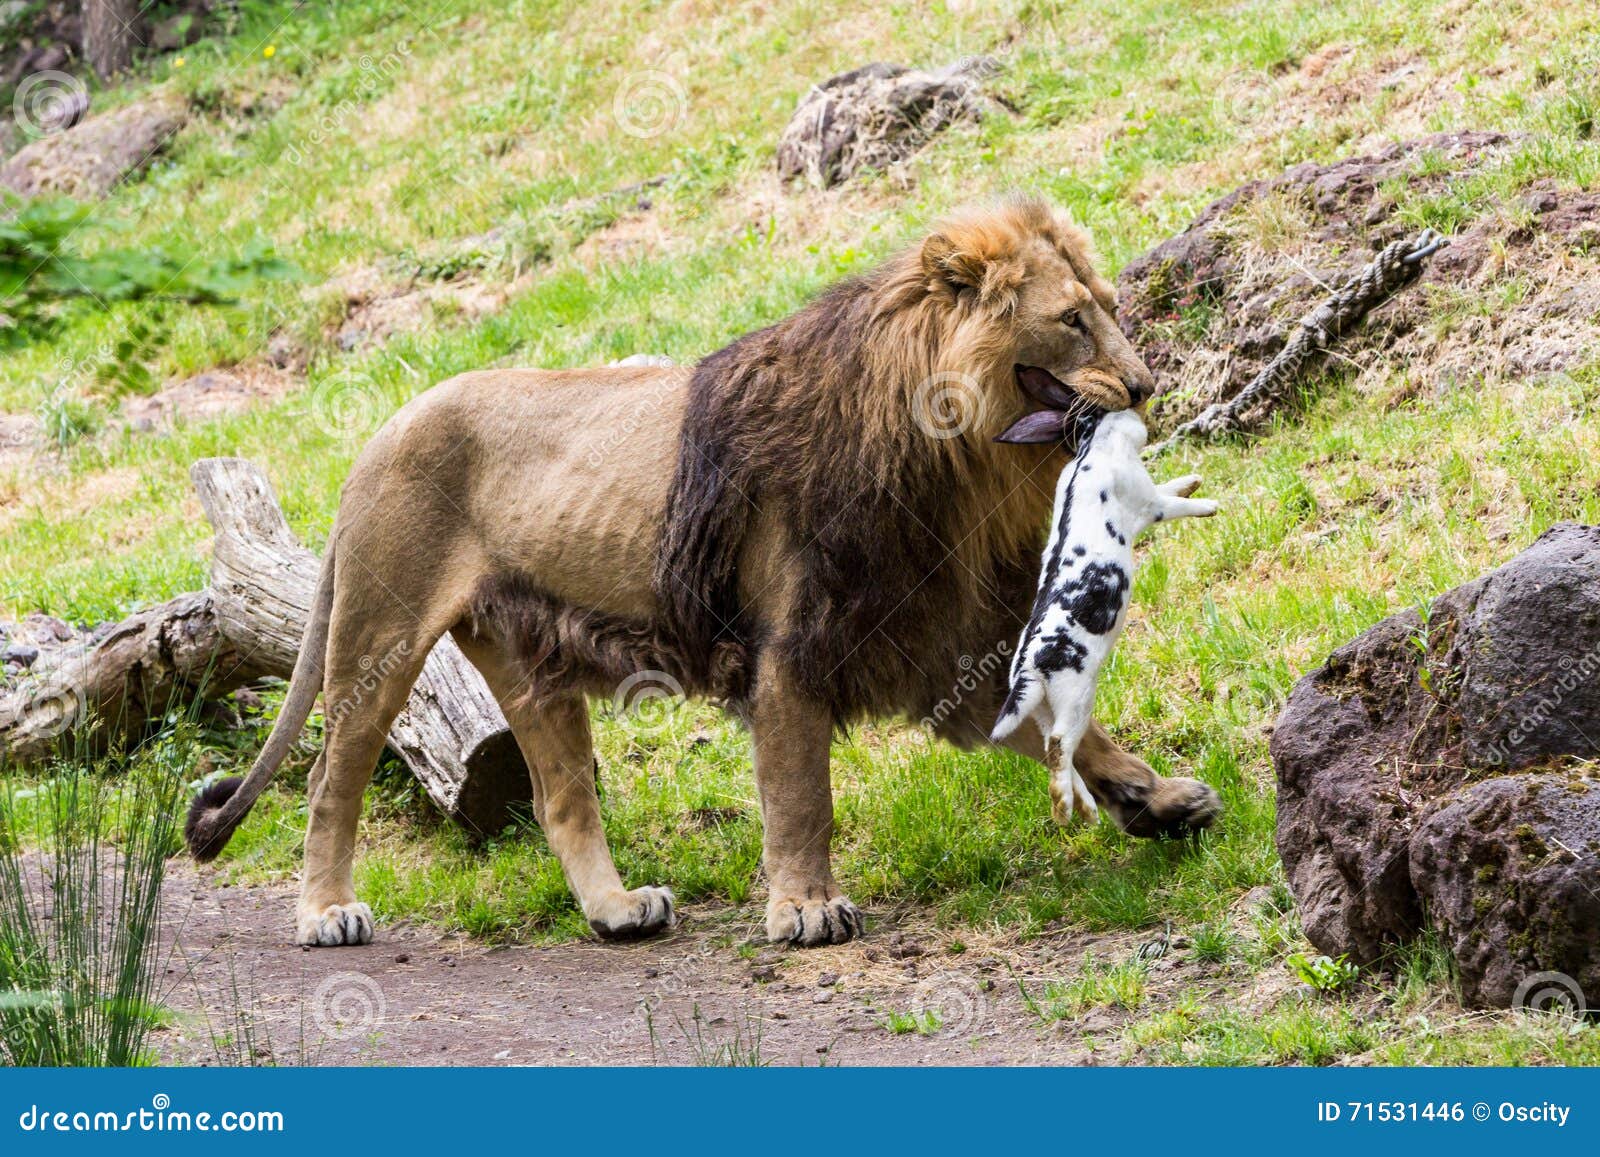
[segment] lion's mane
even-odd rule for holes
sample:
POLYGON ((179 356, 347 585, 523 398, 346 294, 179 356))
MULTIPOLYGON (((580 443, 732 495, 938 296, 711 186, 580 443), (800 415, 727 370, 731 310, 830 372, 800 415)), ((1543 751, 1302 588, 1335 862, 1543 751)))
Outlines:
MULTIPOLYGON (((958 312, 927 268, 927 252, 913 249, 865 275, 840 283, 789 319, 738 340, 700 362, 694 372, 654 581, 663 613, 686 655, 708 658, 729 641, 749 651, 775 646, 808 693, 829 705, 840 725, 868 715, 925 714, 951 690, 952 678, 1012 635, 1027 615, 1055 477, 1039 448, 996 446, 991 439, 1019 410, 1007 352, 1013 342, 1003 301, 974 326, 970 312, 958 312), (741 601, 740 568, 760 518, 785 527, 793 598, 782 622, 741 601), (966 428, 954 436, 937 436, 916 419, 946 381, 968 391, 966 428)), ((959 223, 991 255, 1017 251, 1037 234, 1056 241, 1054 217, 1043 204, 1017 201, 959 223)))

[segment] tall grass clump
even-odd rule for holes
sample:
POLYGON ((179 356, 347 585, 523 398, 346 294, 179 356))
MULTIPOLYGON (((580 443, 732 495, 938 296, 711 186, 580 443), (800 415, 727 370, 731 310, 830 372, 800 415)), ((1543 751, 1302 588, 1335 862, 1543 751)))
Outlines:
POLYGON ((187 748, 168 736, 138 751, 123 774, 113 779, 84 763, 58 765, 55 777, 29 789, 10 779, 0 791, 0 1061, 20 1066, 126 1066, 150 1063, 144 1041, 158 1014, 159 918, 166 861, 179 847, 177 825, 184 784, 181 761, 187 748))

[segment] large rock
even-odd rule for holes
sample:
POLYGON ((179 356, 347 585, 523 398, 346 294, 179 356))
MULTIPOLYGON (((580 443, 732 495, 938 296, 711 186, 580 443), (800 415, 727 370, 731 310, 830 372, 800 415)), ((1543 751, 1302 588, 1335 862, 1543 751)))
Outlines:
POLYGON ((1578 775, 1526 774, 1490 779, 1441 798, 1424 811, 1410 846, 1410 872, 1430 919, 1453 947, 1460 968, 1465 998, 1479 1004, 1504 1007, 1529 1001, 1528 980, 1545 972, 1568 976, 1588 998, 1590 1008, 1600 1004, 1600 782, 1578 775))
POLYGON ((992 57, 969 57, 938 71, 921 71, 890 63, 874 63, 830 78, 808 91, 779 139, 776 158, 782 180, 803 179, 822 188, 836 185, 863 171, 880 170, 909 158, 937 134, 959 121, 979 121, 985 112, 981 83, 1001 70, 992 57))
POLYGON ((1331 655, 1326 665, 1297 682, 1271 740, 1279 782, 1277 841, 1309 938, 1323 951, 1371 963, 1432 920, 1456 951, 1467 996, 1485 1004, 1508 1004, 1522 979, 1542 969, 1597 982, 1592 996, 1600 999, 1600 920, 1597 915, 1600 796, 1590 797, 1593 780, 1570 765, 1600 755, 1600 527, 1558 525, 1508 564, 1435 600, 1425 619, 1414 610, 1390 617, 1331 655))
POLYGON ((0 184, 23 196, 56 194, 95 200, 108 194, 122 179, 138 174, 156 158, 188 118, 187 104, 180 98, 167 93, 100 116, 94 116, 65 131, 40 138, 19 151, 0 167, 0 184))

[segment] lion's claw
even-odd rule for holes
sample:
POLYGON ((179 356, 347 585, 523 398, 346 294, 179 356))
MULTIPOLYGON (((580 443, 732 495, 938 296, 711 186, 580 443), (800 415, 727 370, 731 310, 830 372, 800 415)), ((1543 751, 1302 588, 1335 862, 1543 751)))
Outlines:
POLYGON ((591 929, 603 939, 621 940, 647 937, 676 924, 674 898, 670 888, 647 886, 609 897, 587 918, 591 929))
POLYGON ((374 922, 369 906, 363 903, 352 902, 344 905, 331 905, 302 914, 298 919, 295 942, 303 946, 329 947, 366 944, 372 941, 374 929, 374 922))
POLYGON ((847 897, 838 896, 828 900, 810 900, 773 898, 768 904, 767 931, 769 941, 792 943, 808 947, 826 944, 840 944, 861 935, 864 929, 864 921, 860 912, 847 897))

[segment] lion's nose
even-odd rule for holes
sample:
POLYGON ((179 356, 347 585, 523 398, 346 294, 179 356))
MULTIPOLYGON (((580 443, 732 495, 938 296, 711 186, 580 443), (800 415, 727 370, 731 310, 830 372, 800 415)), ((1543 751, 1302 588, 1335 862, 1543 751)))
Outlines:
POLYGON ((1129 375, 1124 381, 1124 385, 1130 397, 1130 406, 1139 406, 1154 396, 1156 383, 1153 375, 1147 369, 1139 373, 1129 375))

